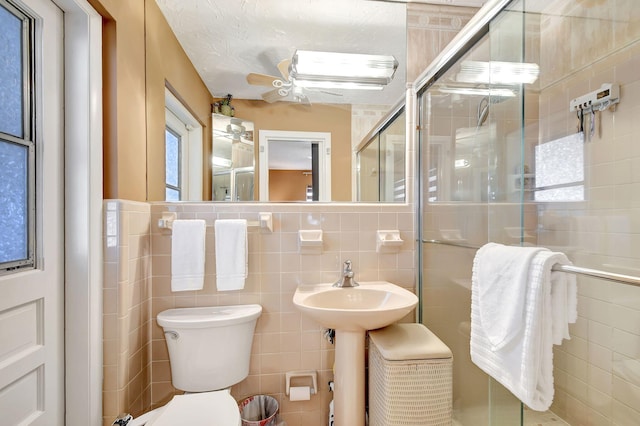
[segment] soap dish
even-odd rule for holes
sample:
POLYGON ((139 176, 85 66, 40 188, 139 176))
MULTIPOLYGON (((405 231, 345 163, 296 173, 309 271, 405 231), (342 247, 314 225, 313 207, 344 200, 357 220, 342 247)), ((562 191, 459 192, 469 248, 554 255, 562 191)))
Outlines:
POLYGON ((322 251, 323 237, 323 230, 298 230, 298 242, 299 248, 301 253, 316 253, 322 251))
POLYGON ((399 230, 378 230, 376 239, 378 252, 384 251, 385 252, 397 252, 404 241, 401 239, 399 230))

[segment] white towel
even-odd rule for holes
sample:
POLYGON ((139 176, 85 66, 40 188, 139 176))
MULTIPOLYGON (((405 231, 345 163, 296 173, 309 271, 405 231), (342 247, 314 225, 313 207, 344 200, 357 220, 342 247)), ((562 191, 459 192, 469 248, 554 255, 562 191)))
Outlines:
POLYGON ((204 279, 206 222, 203 220, 174 220, 172 227, 171 280, 171 290, 175 292, 179 291, 200 290, 203 288, 204 279))
POLYGON ((502 348, 518 335, 523 327, 525 299, 527 286, 527 277, 530 262, 536 254, 545 249, 538 247, 512 247, 493 243, 489 243, 479 249, 476 256, 479 260, 477 267, 477 279, 482 284, 478 289, 478 298, 480 317, 486 335, 494 351, 502 348))
MULTIPOLYGON (((576 280, 574 275, 550 270, 555 263, 571 264, 565 255, 540 248, 531 256, 531 251, 521 247, 507 247, 491 244, 480 249, 474 260, 472 280, 471 357, 473 362, 503 385, 533 410, 545 411, 550 407, 554 396, 553 377, 553 342, 561 343, 562 338, 569 338, 568 323, 576 321, 576 280), (524 287, 521 283, 511 282, 524 291, 524 302, 519 313, 510 306, 511 300, 502 300, 493 293, 484 291, 485 285, 495 285, 495 280, 484 281, 480 279, 486 268, 499 269, 495 264, 487 268, 486 263, 499 264, 505 261, 510 266, 518 253, 529 260, 524 287), (519 321, 521 326, 507 327, 512 331, 517 329, 516 334, 499 348, 495 348, 487 334, 488 327, 481 312, 492 300, 507 311, 514 321, 519 321), (481 305, 482 294, 490 295, 481 305), (502 257, 494 257, 499 252, 502 257), (507 251, 513 252, 506 256, 507 251)), ((492 325, 504 326, 499 320, 492 325)))
POLYGON ((244 288, 245 280, 248 274, 248 259, 247 228, 247 221, 242 219, 215 220, 215 241, 216 263, 216 282, 218 291, 236 290, 240 290, 244 288))

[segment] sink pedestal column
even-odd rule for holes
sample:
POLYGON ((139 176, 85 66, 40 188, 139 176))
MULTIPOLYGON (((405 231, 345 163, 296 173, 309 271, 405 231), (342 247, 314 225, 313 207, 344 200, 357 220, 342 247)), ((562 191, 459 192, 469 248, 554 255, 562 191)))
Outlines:
POLYGON ((336 329, 335 334, 336 338, 335 343, 334 405, 335 415, 335 426, 365 426, 365 345, 366 331, 348 331, 336 329))

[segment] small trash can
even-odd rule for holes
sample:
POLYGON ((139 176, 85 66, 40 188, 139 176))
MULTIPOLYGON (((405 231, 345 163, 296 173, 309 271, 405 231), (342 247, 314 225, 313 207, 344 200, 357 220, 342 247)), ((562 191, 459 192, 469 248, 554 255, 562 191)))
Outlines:
POLYGON ((244 399, 239 405, 242 426, 276 426, 276 418, 279 407, 277 400, 271 396, 265 395, 257 395, 244 399))
POLYGON ((415 324, 396 324, 369 332, 369 426, 378 426, 420 425, 425 426, 448 426, 452 424, 452 352, 439 338, 423 325, 415 324))

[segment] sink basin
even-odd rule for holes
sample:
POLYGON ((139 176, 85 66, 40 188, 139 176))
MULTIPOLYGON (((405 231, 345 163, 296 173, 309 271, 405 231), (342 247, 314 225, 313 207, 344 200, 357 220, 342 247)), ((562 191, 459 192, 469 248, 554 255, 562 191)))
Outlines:
POLYGON ((386 282, 360 282, 358 287, 350 288, 334 288, 331 283, 299 286, 294 295, 293 302, 302 313, 325 327, 335 329, 334 401, 335 417, 335 424, 341 426, 365 426, 365 347, 366 331, 386 326, 404 317, 416 306, 418 299, 416 295, 396 285, 386 282))
POLYGON ((293 302, 302 312, 325 327, 344 330, 371 330, 386 326, 404 317, 416 306, 418 299, 416 295, 401 287, 387 282, 361 282, 358 287, 348 288, 334 288, 331 283, 299 286, 294 295, 293 302))

